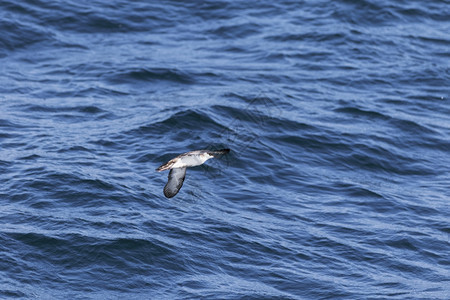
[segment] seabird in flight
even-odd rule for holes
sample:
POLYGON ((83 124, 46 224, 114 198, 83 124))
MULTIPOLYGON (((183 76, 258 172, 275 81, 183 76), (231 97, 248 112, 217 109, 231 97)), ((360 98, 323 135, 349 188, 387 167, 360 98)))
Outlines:
POLYGON ((192 151, 182 154, 178 156, 166 163, 162 165, 155 170, 162 171, 170 169, 168 177, 168 181, 164 188, 164 195, 168 198, 172 198, 178 193, 182 186, 185 178, 186 172, 186 168, 201 165, 206 161, 211 158, 223 155, 231 151, 228 149, 214 150, 198 150, 192 151))

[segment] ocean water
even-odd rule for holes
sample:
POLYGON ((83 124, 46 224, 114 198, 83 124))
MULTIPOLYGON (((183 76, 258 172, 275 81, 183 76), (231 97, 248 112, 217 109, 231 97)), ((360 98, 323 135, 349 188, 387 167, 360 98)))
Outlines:
POLYGON ((450 1, 411 1, 364 0, 316 1, 86 1, 0 0, 0 299, 441 299, 450 299, 450 1), (188 170, 182 190, 170 200, 162 195, 168 174, 154 169, 179 154, 190 150, 231 148, 230 154, 188 170))

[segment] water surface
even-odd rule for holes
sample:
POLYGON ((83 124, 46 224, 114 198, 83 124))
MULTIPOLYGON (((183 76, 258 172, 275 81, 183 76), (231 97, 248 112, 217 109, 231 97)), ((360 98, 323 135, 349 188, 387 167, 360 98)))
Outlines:
POLYGON ((449 250, 450 117, 449 95, 450 3, 446 1, 258 1, 193 1, 7 1, 0 1, 0 271, 0 298, 81 299, 365 299, 450 299, 449 250), (183 187, 176 197, 168 200, 162 195, 168 172, 156 173, 155 168, 182 152, 203 149, 232 148, 231 154, 189 170, 183 187))

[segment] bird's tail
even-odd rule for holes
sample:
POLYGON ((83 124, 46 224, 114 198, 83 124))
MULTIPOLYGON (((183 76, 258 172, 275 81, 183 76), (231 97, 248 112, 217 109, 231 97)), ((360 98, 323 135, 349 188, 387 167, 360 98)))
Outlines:
POLYGON ((215 156, 220 156, 226 154, 230 152, 230 149, 222 149, 220 150, 208 151, 208 154, 215 156))

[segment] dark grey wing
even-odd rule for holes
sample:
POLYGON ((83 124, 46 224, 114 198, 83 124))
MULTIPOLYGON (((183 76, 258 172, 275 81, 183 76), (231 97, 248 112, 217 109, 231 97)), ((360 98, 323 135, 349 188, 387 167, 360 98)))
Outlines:
POLYGON ((168 198, 174 197, 179 191, 181 188, 183 184, 185 177, 186 173, 186 169, 185 167, 183 168, 174 168, 170 170, 168 177, 168 181, 164 188, 164 195, 168 198))

